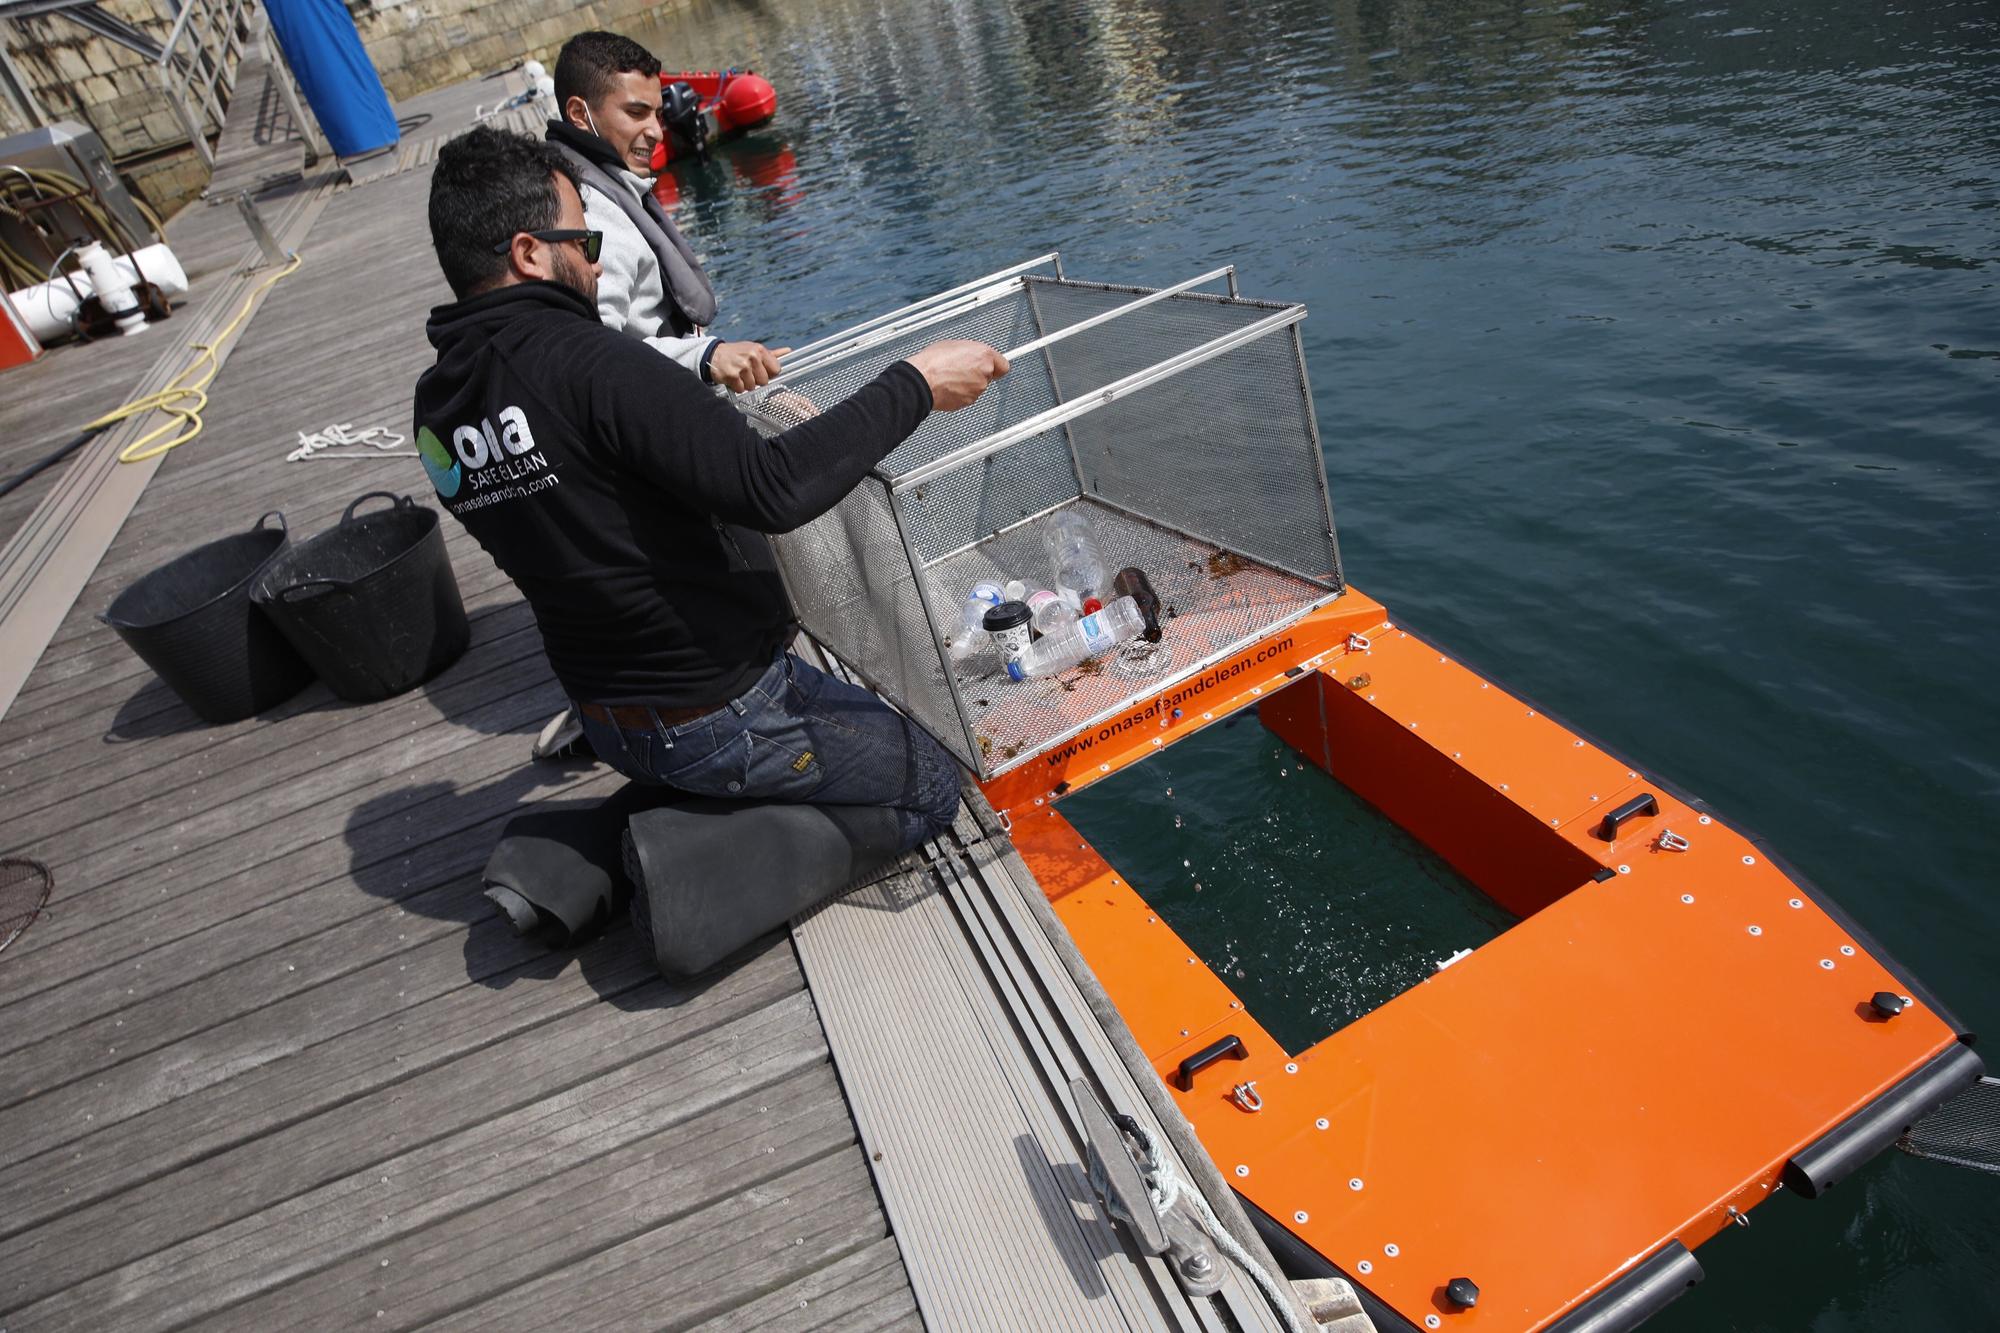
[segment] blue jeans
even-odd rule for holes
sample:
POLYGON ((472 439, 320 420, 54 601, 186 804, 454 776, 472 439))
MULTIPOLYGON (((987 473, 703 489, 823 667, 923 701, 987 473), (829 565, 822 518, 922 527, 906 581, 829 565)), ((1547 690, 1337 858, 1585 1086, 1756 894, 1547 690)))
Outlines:
POLYGON ((904 851, 950 828, 959 798, 960 767, 936 741, 870 692, 827 675, 783 650, 750 689, 714 712, 674 726, 624 727, 580 716, 585 734, 598 758, 635 780, 715 798, 889 807, 899 813, 904 851))

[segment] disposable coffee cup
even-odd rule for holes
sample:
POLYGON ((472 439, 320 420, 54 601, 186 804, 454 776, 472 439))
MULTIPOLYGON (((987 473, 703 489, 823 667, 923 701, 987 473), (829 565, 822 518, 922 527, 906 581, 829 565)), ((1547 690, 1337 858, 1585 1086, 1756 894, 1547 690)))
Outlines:
POLYGON ((1025 603, 1018 601, 1007 601, 985 612, 983 627, 991 637, 1004 662, 1013 662, 1027 652, 1032 639, 1031 625, 1032 614, 1025 603))

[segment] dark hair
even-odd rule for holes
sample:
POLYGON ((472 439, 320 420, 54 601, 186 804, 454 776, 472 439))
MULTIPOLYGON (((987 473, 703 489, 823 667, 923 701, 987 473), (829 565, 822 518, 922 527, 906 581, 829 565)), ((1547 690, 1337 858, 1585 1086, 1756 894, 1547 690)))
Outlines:
POLYGON ((428 210, 432 239, 444 275, 456 296, 465 298, 506 274, 509 258, 494 249, 518 233, 554 228, 561 206, 553 177, 559 173, 576 183, 575 170, 556 148, 545 142, 480 126, 446 143, 438 153, 431 185, 428 210))
POLYGON ((564 44, 558 56, 553 75, 554 93, 559 116, 571 96, 581 97, 587 106, 593 106, 612 90, 618 75, 633 72, 656 78, 662 72, 659 60, 634 40, 602 30, 579 33, 564 44))

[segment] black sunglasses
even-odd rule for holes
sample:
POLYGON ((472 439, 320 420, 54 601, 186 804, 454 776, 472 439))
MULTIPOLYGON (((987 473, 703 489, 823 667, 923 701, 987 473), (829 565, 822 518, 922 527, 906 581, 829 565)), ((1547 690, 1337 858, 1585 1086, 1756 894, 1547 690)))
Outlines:
MULTIPOLYGON (((600 255, 604 232, 597 230, 569 229, 556 229, 522 233, 545 242, 554 243, 574 241, 581 242, 586 262, 595 263, 600 255)), ((504 254, 510 249, 512 237, 495 245, 493 253, 504 254)))

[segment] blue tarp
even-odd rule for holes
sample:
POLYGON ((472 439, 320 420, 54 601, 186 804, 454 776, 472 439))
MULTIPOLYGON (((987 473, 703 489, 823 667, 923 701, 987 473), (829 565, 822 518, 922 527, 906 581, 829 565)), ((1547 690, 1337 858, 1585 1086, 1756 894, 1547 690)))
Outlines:
POLYGON ((400 140, 397 123, 385 91, 345 6, 338 0, 267 0, 267 14, 281 50, 336 156, 346 158, 394 145, 400 140))

